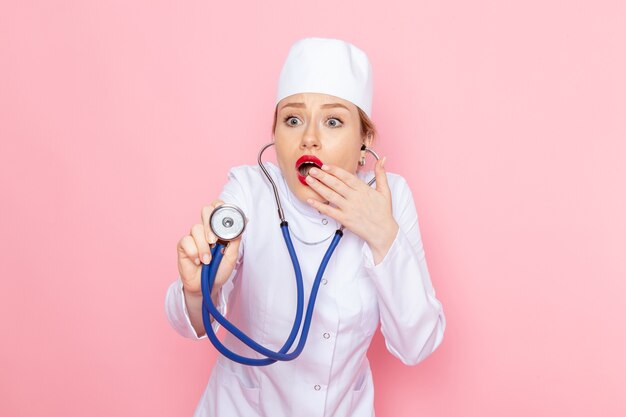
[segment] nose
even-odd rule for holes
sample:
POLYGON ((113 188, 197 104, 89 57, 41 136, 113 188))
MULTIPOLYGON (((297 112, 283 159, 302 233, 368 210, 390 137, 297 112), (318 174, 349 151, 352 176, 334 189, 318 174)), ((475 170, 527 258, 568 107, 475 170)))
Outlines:
POLYGON ((316 123, 309 123, 308 127, 305 130, 301 139, 300 148, 303 149, 319 149, 321 145, 319 138, 319 133, 315 124, 316 123))

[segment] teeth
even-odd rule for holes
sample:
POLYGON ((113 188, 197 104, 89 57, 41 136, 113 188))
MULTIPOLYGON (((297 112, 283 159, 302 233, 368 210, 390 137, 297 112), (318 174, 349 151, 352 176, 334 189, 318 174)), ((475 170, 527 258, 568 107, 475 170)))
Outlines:
POLYGON ((308 174, 311 168, 315 167, 318 165, 312 162, 303 162, 298 168, 298 170, 301 175, 306 177, 308 174))

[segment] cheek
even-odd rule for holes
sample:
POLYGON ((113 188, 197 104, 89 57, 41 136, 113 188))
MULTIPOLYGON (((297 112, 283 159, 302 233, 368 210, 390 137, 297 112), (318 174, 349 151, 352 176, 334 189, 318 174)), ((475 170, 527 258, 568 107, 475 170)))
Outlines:
POLYGON ((346 166, 343 168, 350 172, 354 174, 356 172, 358 168, 358 163, 359 157, 357 154, 355 157, 349 158, 346 162, 346 166))
POLYGON ((352 147, 348 149, 344 149, 342 153, 337 153, 337 155, 343 155, 336 160, 336 164, 346 170, 352 173, 355 173, 358 167, 358 163, 360 156, 360 151, 354 151, 352 147))
POLYGON ((352 129, 340 138, 337 142, 337 148, 332 152, 336 155, 342 155, 336 160, 338 165, 347 170, 354 173, 357 168, 361 153, 360 149, 363 142, 360 137, 358 130, 352 129))
POLYGON ((289 161, 290 154, 288 150, 277 140, 275 145, 276 157, 277 162, 282 171, 283 170, 284 170, 289 161))
POLYGON ((290 182, 295 179, 295 168, 296 154, 294 154, 293 150, 287 148, 276 143, 275 148, 276 154, 276 161, 279 168, 288 182, 290 182))

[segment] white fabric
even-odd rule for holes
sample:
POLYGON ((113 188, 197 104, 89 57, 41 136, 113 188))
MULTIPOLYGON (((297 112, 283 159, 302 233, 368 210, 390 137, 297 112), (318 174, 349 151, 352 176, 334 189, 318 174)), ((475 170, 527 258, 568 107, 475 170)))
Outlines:
MULTIPOLYGON (((325 273, 326 284, 320 286, 306 346, 298 359, 262 367, 250 367, 233 362, 220 355, 212 371, 208 385, 196 409, 195 417, 241 417, 264 416, 271 417, 374 416, 373 400, 374 390, 372 376, 366 353, 379 322, 388 350, 405 364, 414 365, 428 357, 441 343, 445 327, 445 317, 430 280, 411 191, 401 176, 388 172, 388 181, 392 192, 394 217, 401 227, 388 253, 378 265, 374 265, 371 251, 365 242, 347 230, 332 256, 325 273)), ((296 296, 293 268, 283 240, 271 187, 258 166, 241 166, 232 168, 220 198, 241 208, 249 219, 241 244, 237 270, 222 288, 222 304, 228 303, 228 318, 257 342, 276 351, 282 347, 293 324, 296 296)), ((298 241, 294 235, 310 242, 320 240, 336 231, 337 223, 296 198, 288 188, 277 166, 266 163, 276 183, 303 273, 306 303, 318 266, 331 240, 315 246, 307 246, 298 241)), ((199 339, 190 322, 182 291, 182 283, 179 278, 169 286, 166 298, 166 312, 172 326, 183 336, 199 339)), ((223 343, 236 352, 252 357, 261 357, 227 332, 223 343)), ((372 173, 358 175, 363 179, 371 178, 372 173)), ((208 342, 207 349, 215 349, 208 342)))
POLYGON ((371 66, 367 56, 362 50, 351 44, 342 40, 325 38, 306 38, 298 41, 291 47, 280 74, 277 91, 276 104, 284 98, 294 94, 303 93, 322 93, 332 95, 349 101, 361 108, 371 118, 373 86, 373 78, 371 66))

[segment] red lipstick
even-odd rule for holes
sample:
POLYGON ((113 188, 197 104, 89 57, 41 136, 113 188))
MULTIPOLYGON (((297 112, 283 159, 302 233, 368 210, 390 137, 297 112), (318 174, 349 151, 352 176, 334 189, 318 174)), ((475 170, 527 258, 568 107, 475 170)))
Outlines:
POLYGON ((304 185, 308 186, 305 179, 308 174, 309 170, 315 166, 320 169, 323 164, 322 161, 318 158, 312 155, 303 155, 296 161, 295 166, 297 173, 299 181, 304 185))

